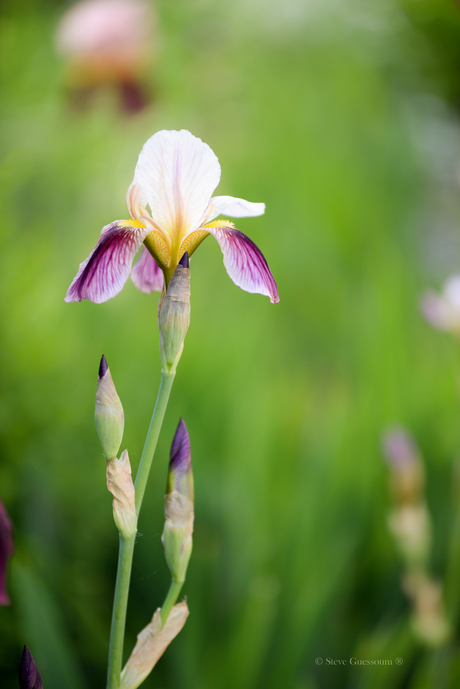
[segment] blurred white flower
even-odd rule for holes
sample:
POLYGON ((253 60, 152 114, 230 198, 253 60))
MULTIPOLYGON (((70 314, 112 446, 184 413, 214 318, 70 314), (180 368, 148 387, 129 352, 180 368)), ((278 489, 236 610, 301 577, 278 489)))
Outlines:
POLYGON ((434 327, 440 330, 448 331, 460 336, 460 275, 454 275, 445 282, 441 294, 431 290, 426 291, 422 296, 420 303, 421 312, 427 321, 434 327))

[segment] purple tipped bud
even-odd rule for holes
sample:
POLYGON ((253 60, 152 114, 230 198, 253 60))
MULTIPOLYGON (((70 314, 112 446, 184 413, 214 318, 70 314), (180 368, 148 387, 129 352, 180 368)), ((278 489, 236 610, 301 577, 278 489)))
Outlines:
POLYGON ((194 492, 192 466, 191 457, 190 440, 186 425, 183 419, 181 418, 176 431, 171 448, 167 488, 166 492, 169 493, 176 491, 187 497, 193 502, 194 498, 194 492))
POLYGON ((192 538, 194 514, 194 490, 189 436, 185 423, 181 418, 175 434, 171 449, 167 488, 165 499, 165 515, 166 519, 162 539, 166 560, 174 580, 180 582, 184 581, 192 549, 192 538))
POLYGON ((414 442, 411 436, 401 428, 397 428, 387 431, 383 438, 383 447, 385 458, 392 467, 396 469, 412 464, 418 460, 418 453, 414 442))
POLYGON ((111 459, 116 456, 120 447, 123 435, 124 427, 124 412, 120 399, 118 395, 108 366, 105 357, 103 356, 100 364, 96 395, 95 420, 96 427, 99 438, 104 454, 107 459, 111 459))
POLYGON ((10 604, 10 600, 6 588, 6 572, 7 562, 13 551, 12 532, 12 525, 2 501, 0 499, 0 605, 5 606, 10 604))
POLYGON ((19 683, 20 689, 43 689, 43 686, 40 674, 36 666, 33 658, 27 646, 24 646, 20 667, 19 676, 19 683))
POLYGON ((179 265, 181 265, 183 267, 188 269, 189 267, 189 255, 187 251, 183 254, 183 255, 180 261, 179 260, 179 265))
POLYGON ((98 378, 99 376, 99 379, 105 378, 104 377, 108 369, 108 365, 106 359, 104 355, 103 354, 101 360, 100 364, 98 378))
POLYGON ((424 483, 424 472, 417 448, 412 438, 404 429, 398 428, 388 431, 383 437, 383 451, 391 472, 391 485, 394 496, 398 503, 418 503, 422 498, 424 483))

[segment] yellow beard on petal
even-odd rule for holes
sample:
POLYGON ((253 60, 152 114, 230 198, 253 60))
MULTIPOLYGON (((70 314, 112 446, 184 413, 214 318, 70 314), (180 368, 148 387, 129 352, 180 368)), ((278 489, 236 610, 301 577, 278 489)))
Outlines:
POLYGON ((221 219, 219 219, 211 222, 205 225, 204 225, 202 229, 218 227, 224 227, 232 229, 235 227, 234 223, 230 221, 221 219))
POLYGON ((117 227, 121 228, 123 227, 127 227, 146 228, 145 224, 130 218, 129 220, 122 220, 118 221, 117 226, 117 227))
POLYGON ((144 244, 156 261, 159 266, 165 271, 170 266, 171 260, 171 254, 170 249, 159 231, 153 230, 155 231, 150 232, 144 240, 144 244))
POLYGON ((187 250, 190 258, 192 254, 201 243, 209 234, 206 230, 199 229, 186 236, 182 242, 180 246, 179 253, 181 258, 187 250))
POLYGON ((206 231, 206 228, 221 227, 234 228, 234 224, 232 222, 225 220, 216 220, 203 226, 199 229, 187 235, 183 240, 180 246, 179 255, 180 259, 187 250, 189 258, 202 242, 210 233, 206 231))

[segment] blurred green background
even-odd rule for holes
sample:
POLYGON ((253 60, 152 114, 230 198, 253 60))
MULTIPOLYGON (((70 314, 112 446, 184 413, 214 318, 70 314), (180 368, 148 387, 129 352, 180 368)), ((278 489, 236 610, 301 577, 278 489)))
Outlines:
POLYGON ((280 304, 241 291, 227 278, 218 245, 210 238, 192 259, 192 318, 141 514, 133 568, 126 652, 164 597, 170 581, 160 542, 168 450, 180 415, 185 419, 191 436, 196 492, 194 551, 184 589, 191 613, 186 625, 143 686, 158 689, 284 689, 459 687, 460 683, 459 629, 460 541, 456 520, 460 492, 452 471, 460 446, 457 344, 424 323, 418 307, 420 293, 460 268, 460 7, 452 0, 238 0, 160 0, 157 4, 157 57, 148 75, 152 103, 141 112, 127 117, 109 92, 81 110, 71 108, 53 35, 67 3, 3 0, 1 11, 1 145, 0 188, 1 432, 0 495, 14 521, 16 550, 9 572, 12 606, 0 609, 0 686, 15 687, 23 643, 29 646, 41 672, 45 689, 104 687, 117 546, 103 459, 92 420, 99 358, 106 354, 127 417, 123 443, 136 469, 159 383, 157 296, 140 294, 130 281, 120 295, 105 304, 64 304, 64 295, 80 263, 92 249, 103 225, 126 216, 125 196, 142 143, 157 130, 187 128, 208 143, 219 157, 223 176, 217 192, 267 203, 266 215, 236 223, 262 248, 279 286, 280 304), (453 632, 449 643, 435 651, 425 647, 410 629, 410 606, 400 588, 402 564, 386 525, 391 502, 380 443, 383 430, 400 422, 414 433, 426 462, 428 502, 434 529, 432 574, 448 583, 446 605, 453 632), (353 658, 403 660, 403 664, 379 667, 329 666, 325 660, 353 658))

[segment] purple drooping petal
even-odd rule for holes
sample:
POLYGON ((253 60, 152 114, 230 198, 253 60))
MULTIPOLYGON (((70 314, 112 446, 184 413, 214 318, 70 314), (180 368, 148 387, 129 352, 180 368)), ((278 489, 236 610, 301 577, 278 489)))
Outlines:
POLYGON ((0 605, 5 606, 10 604, 10 600, 6 588, 6 570, 7 562, 13 551, 12 532, 12 525, 2 501, 0 499, 0 605))
POLYGON ((138 290, 147 294, 157 291, 163 290, 164 280, 163 272, 153 257, 145 246, 143 246, 140 256, 133 269, 131 276, 132 281, 138 290))
POLYGON ((269 296, 272 303, 279 303, 279 296, 277 286, 266 260, 257 246, 243 233, 237 229, 224 227, 207 227, 206 231, 210 232, 217 240, 224 256, 224 266, 233 282, 247 292, 269 296))
POLYGON ((193 482, 191 458, 190 439, 184 420, 180 419, 171 447, 169 468, 167 492, 177 491, 182 493, 193 500, 193 482))
POLYGON ((130 275, 133 259, 149 230, 144 227, 133 225, 128 221, 116 221, 103 228, 100 238, 95 248, 88 258, 80 265, 79 270, 70 287, 65 298, 65 302, 73 302, 87 299, 95 303, 102 303, 115 296, 120 292, 130 275))
POLYGON ((32 655, 27 646, 24 646, 20 667, 19 676, 19 683, 20 689, 43 689, 43 686, 40 674, 32 656, 32 655))

